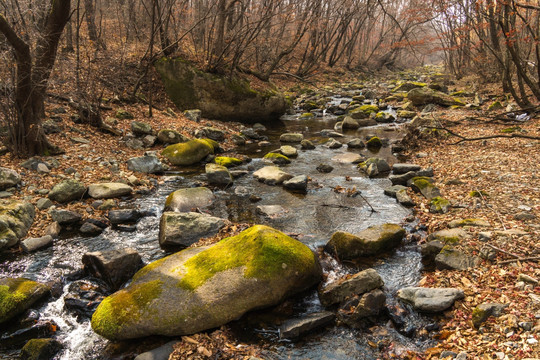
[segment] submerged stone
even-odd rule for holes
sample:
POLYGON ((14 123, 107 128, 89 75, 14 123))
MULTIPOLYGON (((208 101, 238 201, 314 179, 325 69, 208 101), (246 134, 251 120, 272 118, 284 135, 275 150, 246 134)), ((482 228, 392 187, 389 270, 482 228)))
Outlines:
POLYGON ((203 187, 198 187, 196 188, 189 188, 177 190, 171 193, 167 198, 165 204, 165 211, 188 212, 198 208, 204 208, 210 206, 216 198, 210 189, 203 187))

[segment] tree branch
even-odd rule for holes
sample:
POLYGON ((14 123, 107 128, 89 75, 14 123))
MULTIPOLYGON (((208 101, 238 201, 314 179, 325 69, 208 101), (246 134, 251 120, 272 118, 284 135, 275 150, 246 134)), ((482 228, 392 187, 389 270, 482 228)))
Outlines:
POLYGON ((534 140, 539 140, 540 142, 540 137, 536 136, 532 136, 521 134, 499 135, 494 135, 486 136, 482 137, 468 138, 462 135, 456 133, 444 127, 426 127, 429 129, 442 130, 446 131, 450 134, 461 139, 457 142, 456 142, 451 145, 456 145, 468 141, 475 141, 492 139, 497 138, 522 138, 534 140))

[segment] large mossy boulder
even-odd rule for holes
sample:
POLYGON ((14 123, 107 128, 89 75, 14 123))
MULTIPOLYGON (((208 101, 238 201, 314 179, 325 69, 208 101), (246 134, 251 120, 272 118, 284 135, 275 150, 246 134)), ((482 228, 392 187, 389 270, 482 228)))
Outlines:
POLYGON ((50 291, 50 287, 46 285, 24 278, 4 278, 0 280, 0 324, 4 323, 8 321, 26 310, 50 291))
POLYGON ((407 95, 408 100, 412 102, 416 106, 431 104, 435 104, 443 106, 463 105, 463 103, 449 95, 442 92, 431 89, 427 87, 423 87, 410 90, 407 95))
POLYGON ((0 250, 11 247, 17 244, 19 240, 25 236, 32 225, 35 217, 35 210, 33 205, 27 202, 13 201, 0 201, 0 250))
POLYGON ((270 227, 258 225, 248 229, 233 237, 227 238, 210 247, 190 248, 149 264, 138 272, 129 286, 104 299, 92 317, 92 328, 99 334, 111 340, 131 339, 152 335, 176 336, 190 334, 220 326, 240 317, 248 311, 276 305, 288 297, 318 284, 321 279, 321 270, 317 257, 307 246, 270 227))
POLYGON ((184 110, 196 108, 201 109, 203 117, 225 121, 258 122, 277 120, 289 108, 289 104, 285 97, 276 90, 257 91, 251 88, 248 81, 237 76, 212 74, 200 71, 184 60, 164 58, 156 62, 155 66, 163 81, 166 91, 171 99, 179 109, 184 110))
POLYGON ((205 139, 195 139, 184 143, 179 143, 166 147, 162 152, 162 154, 171 164, 179 166, 187 166, 195 164, 199 162, 211 154, 214 154, 214 148, 213 143, 205 139))
POLYGON ((328 243, 326 244, 325 249, 330 254, 334 255, 341 260, 351 260, 361 257, 374 255, 391 249, 399 245, 405 234, 405 230, 397 224, 382 224, 384 225, 372 226, 364 230, 357 234, 353 234, 340 231, 334 233, 328 243))

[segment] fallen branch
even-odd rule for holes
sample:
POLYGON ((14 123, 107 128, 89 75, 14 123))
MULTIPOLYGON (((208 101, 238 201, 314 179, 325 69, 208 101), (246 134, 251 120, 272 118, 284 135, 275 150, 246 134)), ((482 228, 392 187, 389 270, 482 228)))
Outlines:
POLYGON ((497 262, 497 264, 506 264, 515 262, 520 261, 540 261, 540 257, 528 257, 524 258, 519 258, 507 260, 497 262))
POLYGON ((509 252, 495 246, 490 244, 485 244, 489 247, 497 251, 508 255, 514 257, 518 259, 520 258, 520 256, 509 252))
POLYGON ((442 130, 446 131, 450 134, 461 139, 457 142, 456 142, 451 145, 456 145, 468 141, 475 141, 492 139, 497 138, 522 138, 534 140, 539 140, 540 142, 540 137, 536 136, 531 136, 522 134, 498 135, 483 136, 483 137, 468 138, 462 135, 456 133, 444 127, 425 127, 431 129, 442 130))

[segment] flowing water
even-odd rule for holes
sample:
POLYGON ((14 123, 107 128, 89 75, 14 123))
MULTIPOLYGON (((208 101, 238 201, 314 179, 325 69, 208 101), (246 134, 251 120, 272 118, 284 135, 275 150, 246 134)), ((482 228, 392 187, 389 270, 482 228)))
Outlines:
MULTIPOLYGON (((261 147, 254 143, 239 149, 240 153, 252 157, 254 161, 242 167, 253 171, 267 164, 261 159, 266 153, 279 147, 279 135, 286 132, 299 132, 317 144, 316 150, 299 151, 299 156, 282 169, 294 175, 308 175, 312 180, 306 194, 292 193, 278 186, 269 186, 259 183, 249 174, 235 180, 233 187, 214 191, 218 199, 212 209, 213 214, 239 222, 267 224, 294 236, 314 250, 326 243, 333 232, 339 230, 355 233, 369 226, 386 223, 401 223, 411 212, 396 203, 395 199, 383 195, 383 189, 391 184, 386 178, 368 179, 352 164, 341 164, 332 160, 335 156, 349 151, 346 146, 336 150, 328 149, 320 144, 324 139, 319 136, 320 129, 333 129, 336 119, 333 115, 299 121, 298 115, 284 116, 281 122, 274 124, 261 134, 267 136, 272 145, 261 147), (270 218, 257 212, 257 205, 280 205, 286 210, 277 217, 270 218), (262 200, 253 204, 246 196, 236 195, 235 190, 242 186, 242 192, 259 196, 262 200), (350 196, 333 190, 337 187, 359 190, 362 196, 350 196), (334 170, 327 174, 318 173, 315 168, 322 163, 333 165, 334 170), (370 205, 377 211, 372 213, 370 205)), ((127 247, 135 248, 147 263, 167 255, 158 247, 158 225, 165 197, 178 188, 195 186, 205 180, 198 167, 165 175, 163 181, 151 194, 140 196, 122 205, 127 208, 136 208, 155 214, 139 221, 136 232, 122 232, 109 228, 96 238, 74 237, 58 240, 53 247, 31 254, 3 258, 0 267, 0 276, 20 276, 40 281, 61 284, 58 296, 40 308, 41 318, 54 320, 58 326, 57 336, 66 348, 56 357, 61 360, 123 358, 108 355, 107 342, 92 332, 88 320, 81 321, 64 310, 64 297, 71 282, 68 275, 82 268, 81 258, 85 252, 127 247)), ((249 333, 269 347, 265 357, 279 359, 373 359, 380 357, 380 353, 369 339, 373 339, 373 333, 339 326, 309 337, 298 343, 280 342, 276 335, 276 326, 268 324, 267 328, 243 327, 244 334, 249 333)), ((395 302, 394 294, 401 287, 415 285, 420 278, 421 262, 417 247, 413 244, 405 244, 382 258, 348 267, 333 262, 326 281, 369 267, 375 268, 383 278, 390 303, 395 302)), ((344 133, 345 137, 337 140, 343 143, 354 137, 364 138, 373 135, 392 140, 400 138, 399 125, 389 124, 344 133)), ((395 349, 418 349, 426 346, 427 342, 404 337, 383 322, 376 326, 384 331, 385 337, 395 349)), ((296 302, 295 316, 323 310, 314 290, 296 302)), ((366 150, 350 150, 365 155, 385 158, 391 163, 396 161, 388 147, 384 147, 376 155, 366 150)), ((426 325, 429 320, 412 314, 410 322, 426 325)), ((5 352, 0 358, 10 358, 14 353, 5 352)))

